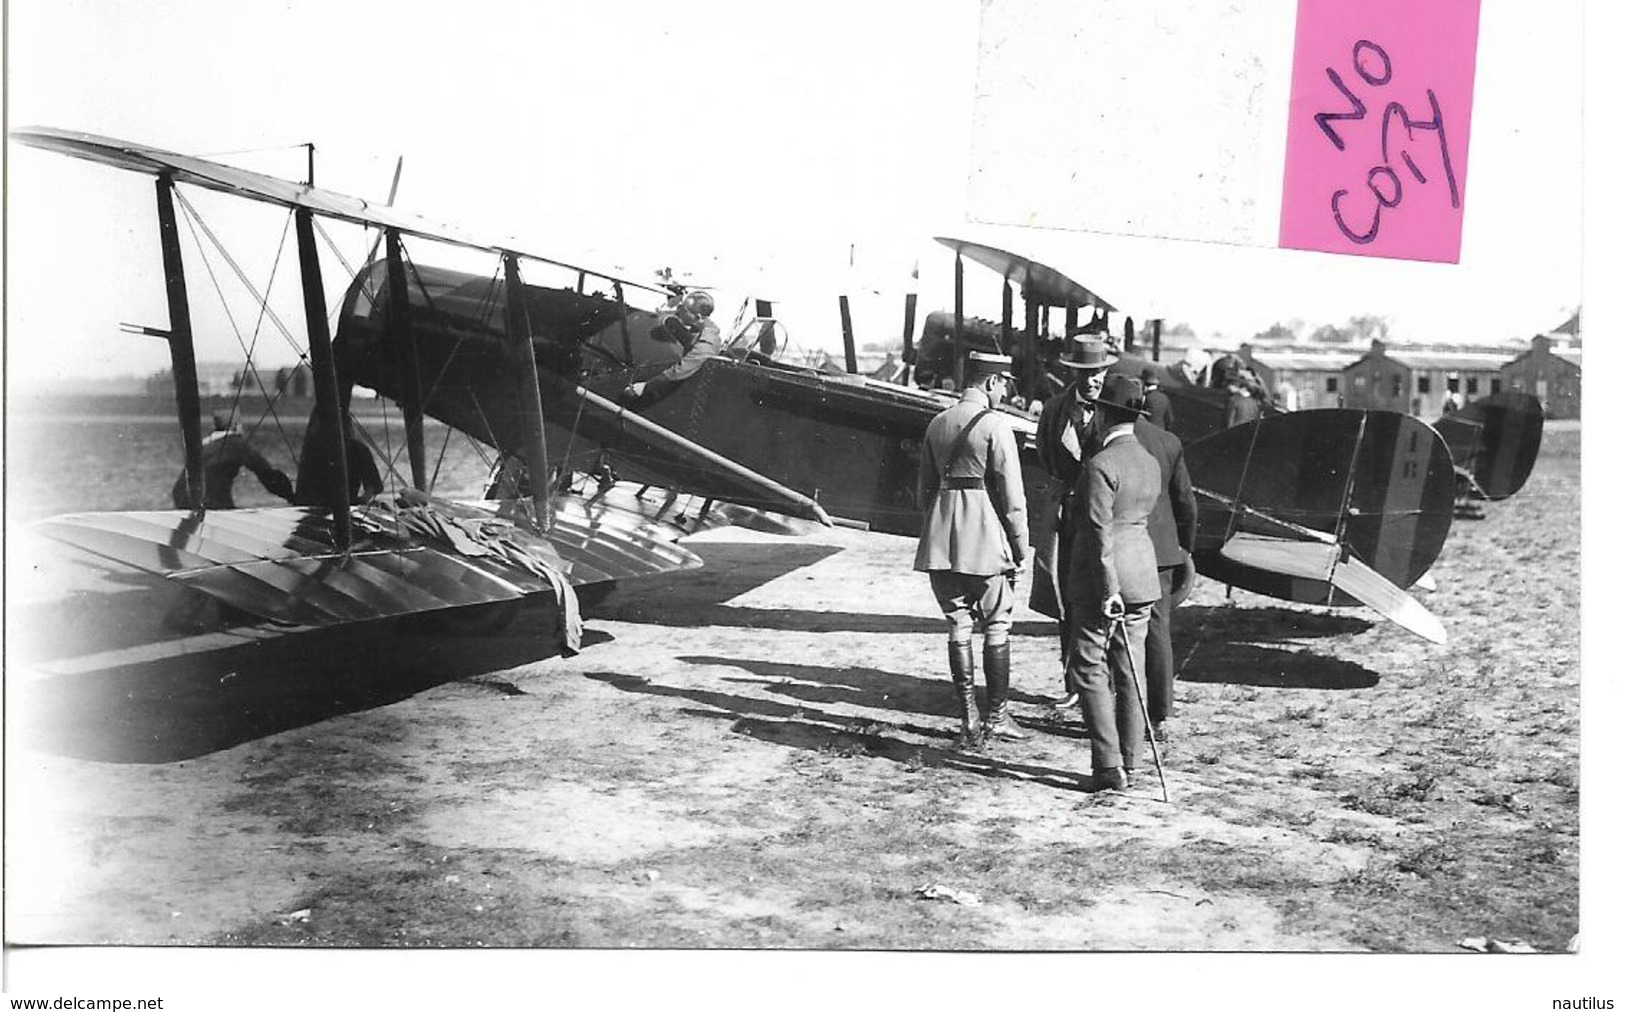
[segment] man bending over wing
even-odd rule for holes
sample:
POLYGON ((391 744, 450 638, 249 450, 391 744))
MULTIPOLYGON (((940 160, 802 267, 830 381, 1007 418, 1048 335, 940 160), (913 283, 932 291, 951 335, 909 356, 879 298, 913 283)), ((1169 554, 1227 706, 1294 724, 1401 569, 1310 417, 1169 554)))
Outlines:
MULTIPOLYGON (((202 468, 204 480, 204 498, 202 509, 234 509, 233 485, 241 469, 246 466, 269 492, 289 502, 293 501, 294 489, 287 475, 273 465, 251 445, 231 411, 218 411, 212 415, 214 430, 202 443, 202 468)), ((198 508, 198 504, 192 501, 187 473, 184 467, 172 489, 172 498, 176 509, 198 508)))

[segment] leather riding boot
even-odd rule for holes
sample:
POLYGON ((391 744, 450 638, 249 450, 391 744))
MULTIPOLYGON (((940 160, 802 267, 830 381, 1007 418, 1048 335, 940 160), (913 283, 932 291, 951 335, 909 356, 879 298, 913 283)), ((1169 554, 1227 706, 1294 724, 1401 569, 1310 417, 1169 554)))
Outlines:
POLYGON ((975 749, 981 745, 981 737, 979 732, 974 680, 975 670, 972 644, 949 642, 949 663, 961 725, 959 734, 955 740, 955 747, 975 749))
POLYGON ((1028 733, 1023 732, 1007 712, 1007 700, 1009 689, 1009 643, 984 644, 984 658, 985 675, 988 691, 988 714, 983 729, 984 737, 997 737, 1015 740, 1023 740, 1031 737, 1028 733))

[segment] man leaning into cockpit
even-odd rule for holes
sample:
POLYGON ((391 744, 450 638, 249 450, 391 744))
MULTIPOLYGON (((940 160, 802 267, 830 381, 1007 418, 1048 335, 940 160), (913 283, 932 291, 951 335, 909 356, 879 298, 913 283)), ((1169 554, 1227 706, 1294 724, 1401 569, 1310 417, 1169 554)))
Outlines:
POLYGON ((672 390, 695 373, 706 359, 720 353, 722 345, 719 327, 710 319, 716 304, 711 295, 702 291, 691 291, 681 297, 673 313, 656 326, 656 332, 663 330, 669 339, 677 341, 684 349, 680 358, 665 370, 648 380, 631 383, 624 391, 623 400, 634 401, 653 400, 672 390))

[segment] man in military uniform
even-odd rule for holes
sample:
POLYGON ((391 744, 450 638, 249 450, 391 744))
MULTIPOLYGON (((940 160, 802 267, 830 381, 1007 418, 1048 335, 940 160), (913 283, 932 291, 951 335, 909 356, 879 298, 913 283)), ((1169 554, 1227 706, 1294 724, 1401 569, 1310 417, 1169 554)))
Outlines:
POLYGON ((931 588, 949 624, 949 667, 957 699, 961 728, 956 745, 975 748, 984 738, 1029 738, 1007 714, 1009 683, 1009 633, 1015 602, 1015 582, 1029 555, 1024 490, 1016 441, 1009 423, 995 410, 1012 384, 1011 357, 971 352, 966 368, 965 387, 958 402, 932 419, 924 436, 916 490, 924 517, 913 569, 929 573, 931 588), (979 623, 984 636, 983 658, 987 693, 987 716, 978 733, 972 632, 979 623))
POLYGON ((1046 401, 1038 423, 1036 440, 1039 462, 1053 480, 1051 485, 1056 513, 1053 536, 1045 538, 1039 549, 1034 581, 1033 605, 1045 611, 1039 604, 1052 597, 1060 614, 1059 629, 1063 675, 1063 694, 1053 704, 1066 710, 1078 705, 1077 686, 1065 681, 1064 674, 1070 650, 1073 627, 1066 589, 1071 541, 1069 503, 1094 439, 1091 423, 1095 401, 1105 381, 1107 368, 1118 360, 1101 338, 1085 337, 1077 339, 1073 354, 1057 361, 1075 377, 1065 390, 1046 401))
POLYGON ((1141 383, 1129 377, 1110 376, 1096 402, 1102 447, 1085 462, 1071 515, 1074 538, 1068 587, 1076 630, 1067 676, 1079 685, 1084 721, 1089 733, 1094 789, 1121 789, 1128 786, 1145 732, 1141 703, 1144 695, 1145 645, 1151 608, 1161 595, 1154 548, 1147 525, 1163 486, 1158 464, 1134 436, 1133 422, 1140 415, 1141 383))

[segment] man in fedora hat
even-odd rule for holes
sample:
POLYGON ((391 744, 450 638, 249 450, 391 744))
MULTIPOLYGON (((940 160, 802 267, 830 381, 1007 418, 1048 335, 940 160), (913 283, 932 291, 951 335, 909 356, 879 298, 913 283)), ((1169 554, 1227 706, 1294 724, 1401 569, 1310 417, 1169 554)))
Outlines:
POLYGON ((1071 355, 1062 356, 1057 363, 1074 377, 1068 386, 1045 403, 1037 426, 1037 451, 1040 463, 1053 480, 1050 486, 1054 521, 1053 535, 1045 537, 1038 551, 1032 595, 1034 607, 1051 598, 1060 614, 1059 629, 1063 675, 1063 695, 1054 702, 1057 707, 1070 709, 1078 704, 1078 686, 1065 682, 1064 673, 1071 646, 1072 626, 1066 585, 1071 537, 1068 515, 1072 494, 1094 439, 1091 427, 1095 403, 1105 381, 1107 367, 1119 360, 1100 338, 1086 335, 1075 338, 1071 355))
POLYGON ((1084 462, 1071 517, 1074 538, 1068 587, 1076 630, 1067 677, 1079 686, 1084 720, 1089 732, 1094 789, 1121 789, 1128 785, 1145 731, 1140 704, 1144 694, 1145 644, 1151 606, 1162 595, 1148 522, 1163 487, 1158 464, 1134 436, 1134 422, 1141 414, 1142 387, 1137 379, 1110 375, 1095 403, 1102 448, 1084 462))
POLYGON ((1027 738, 1006 712, 1009 687, 1009 633, 1015 601, 1014 583, 1029 554, 1024 490, 1016 440, 1008 422, 995 410, 1013 382, 1011 357, 971 352, 965 372, 965 387, 958 402, 933 418, 924 435, 916 492, 924 517, 913 569, 929 573, 931 588, 949 624, 949 666, 961 722, 958 747, 976 747, 983 738, 1027 738), (987 693, 987 717, 978 731, 972 635, 976 623, 984 634, 983 658, 987 693))

